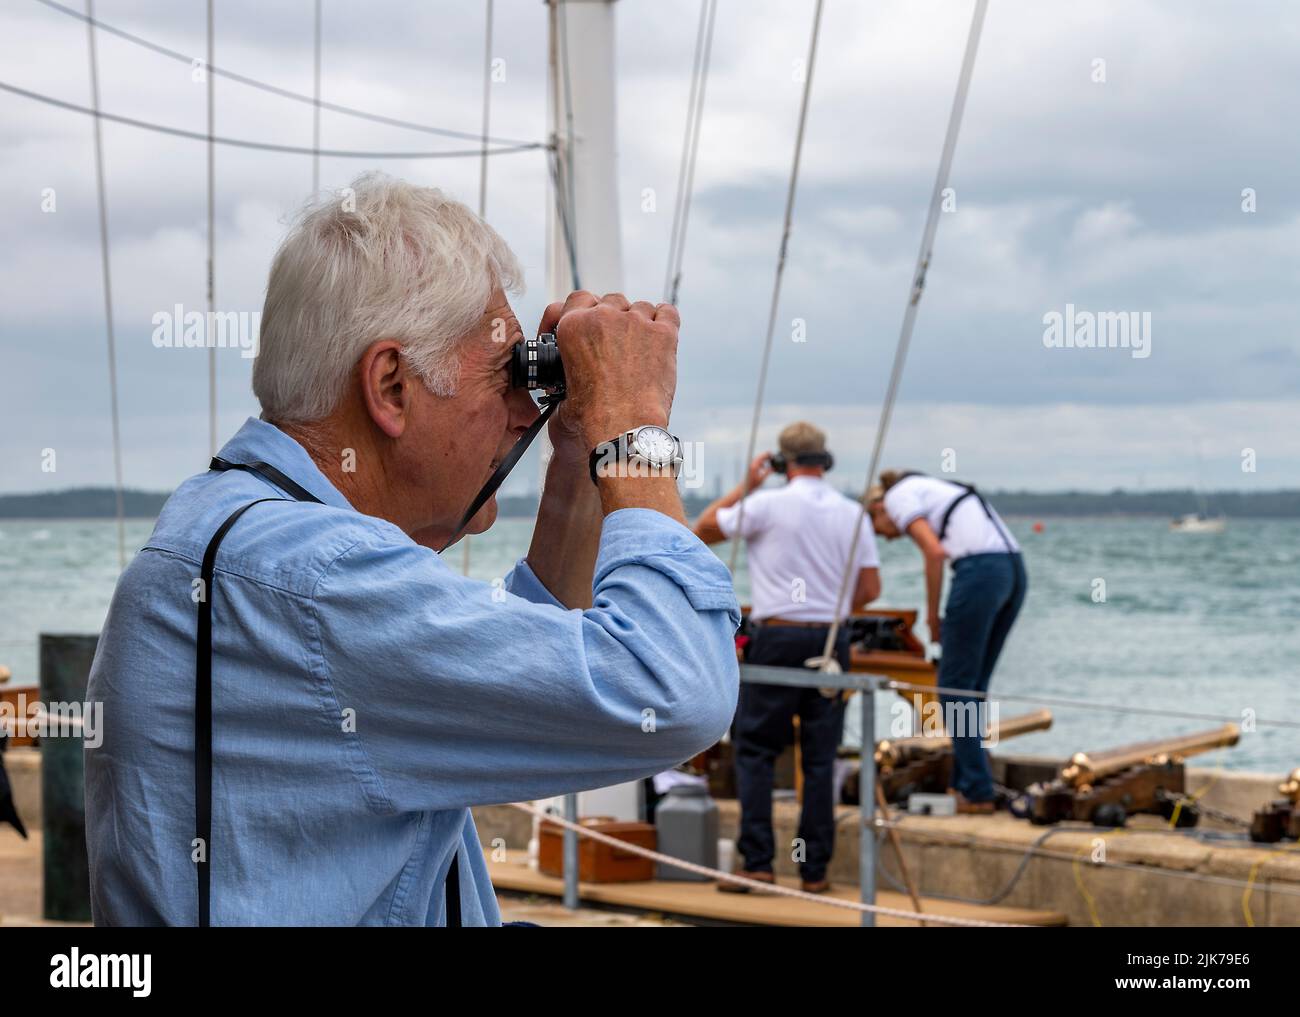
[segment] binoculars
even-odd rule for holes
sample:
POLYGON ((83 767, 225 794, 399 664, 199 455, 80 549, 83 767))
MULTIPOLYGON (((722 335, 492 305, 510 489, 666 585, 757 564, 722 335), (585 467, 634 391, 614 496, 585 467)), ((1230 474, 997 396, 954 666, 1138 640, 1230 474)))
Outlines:
POLYGON ((512 387, 542 392, 556 402, 565 396, 565 376, 560 354, 554 333, 543 333, 532 339, 525 339, 515 345, 512 351, 510 374, 512 387))

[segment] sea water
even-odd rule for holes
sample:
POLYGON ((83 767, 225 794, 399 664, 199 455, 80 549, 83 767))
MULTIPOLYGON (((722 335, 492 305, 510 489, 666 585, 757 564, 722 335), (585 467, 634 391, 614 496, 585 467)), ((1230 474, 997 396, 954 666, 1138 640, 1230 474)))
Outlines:
MULTIPOLYGON (((1048 518, 1039 534, 1028 519, 1009 522, 1023 548, 1029 577, 1029 595, 994 675, 992 693, 1088 701, 1095 709, 1052 705, 1053 728, 1003 743, 1017 752, 1060 755, 1215 727, 1221 718, 1254 725, 1236 747, 1201 755, 1197 764, 1280 773, 1300 766, 1300 729, 1269 726, 1272 719, 1300 723, 1300 520, 1230 520, 1225 534, 1171 533, 1165 520, 1149 518, 1048 518), (1187 713, 1213 715, 1206 719, 1178 716, 1187 713)), ((0 661, 13 670, 12 684, 36 683, 38 633, 95 633, 102 623, 119 569, 113 520, 0 521, 0 661)), ((487 582, 502 576, 527 550, 533 521, 505 518, 470 542, 470 575, 487 582)), ((883 606, 924 610, 922 559, 909 540, 882 544, 883 606)), ((127 520, 127 553, 146 544, 152 521, 127 520)), ((894 694, 877 696, 877 737, 887 735, 894 694)), ((1000 701, 1001 719, 1038 708, 1034 702, 1000 701)), ((443 555, 448 567, 461 571, 464 554, 459 544, 443 555)), ((743 552, 736 583, 741 601, 749 595, 743 552)), ((847 726, 853 739, 855 707, 847 726)), ((726 561, 727 547, 715 548, 726 561)))

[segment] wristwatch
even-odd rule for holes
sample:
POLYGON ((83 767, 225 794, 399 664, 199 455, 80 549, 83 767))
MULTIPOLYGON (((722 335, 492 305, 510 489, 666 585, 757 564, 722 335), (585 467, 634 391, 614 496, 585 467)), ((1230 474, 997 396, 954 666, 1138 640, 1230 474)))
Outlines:
POLYGON ((669 469, 673 478, 678 477, 683 461, 681 441, 664 428, 656 425, 643 425, 596 446, 589 459, 591 477, 594 484, 601 475, 632 476, 652 476, 669 469), (611 467, 617 468, 611 475, 611 467))

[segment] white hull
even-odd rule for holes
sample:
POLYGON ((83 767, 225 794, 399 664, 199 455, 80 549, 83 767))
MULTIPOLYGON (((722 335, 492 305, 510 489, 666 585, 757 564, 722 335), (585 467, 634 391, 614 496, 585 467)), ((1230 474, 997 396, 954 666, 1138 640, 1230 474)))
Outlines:
POLYGON ((1188 515, 1170 523, 1170 529, 1175 532, 1196 533, 1223 533, 1226 528, 1226 519, 1222 517, 1212 518, 1204 518, 1194 515, 1188 515))

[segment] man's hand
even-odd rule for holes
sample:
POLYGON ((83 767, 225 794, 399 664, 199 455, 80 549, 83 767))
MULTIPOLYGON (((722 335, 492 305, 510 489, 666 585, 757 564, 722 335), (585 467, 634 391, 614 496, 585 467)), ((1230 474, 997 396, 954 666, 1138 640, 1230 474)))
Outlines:
POLYGON ((771 461, 771 453, 765 452, 755 457, 749 467, 747 479, 747 491, 752 491, 760 487, 773 472, 771 461))
POLYGON ((591 606, 593 572, 603 516, 622 508, 649 508, 684 523, 680 497, 672 477, 603 477, 595 488, 589 480, 589 456, 595 446, 643 424, 667 425, 676 382, 677 312, 671 305, 631 304, 619 293, 600 298, 580 290, 546 308, 538 332, 555 332, 564 365, 567 394, 548 424, 555 453, 548 471, 527 561, 538 578, 554 596, 571 609, 591 606))
POLYGON ((928 626, 930 634, 931 643, 942 644, 941 632, 942 624, 941 618, 937 616, 931 616, 928 620, 928 626))
POLYGON ((597 445, 641 425, 652 424, 667 427, 676 385, 676 357, 679 323, 677 310, 670 304, 631 303, 621 294, 608 294, 599 299, 587 291, 575 291, 562 303, 551 304, 543 315, 540 331, 555 331, 565 370, 567 395, 551 422, 551 438, 557 449, 575 444, 581 448, 583 459, 597 445))

